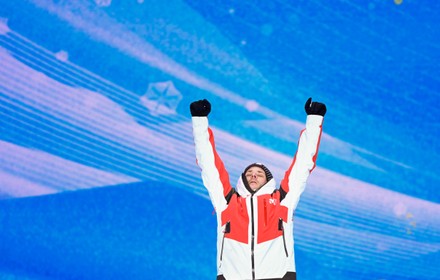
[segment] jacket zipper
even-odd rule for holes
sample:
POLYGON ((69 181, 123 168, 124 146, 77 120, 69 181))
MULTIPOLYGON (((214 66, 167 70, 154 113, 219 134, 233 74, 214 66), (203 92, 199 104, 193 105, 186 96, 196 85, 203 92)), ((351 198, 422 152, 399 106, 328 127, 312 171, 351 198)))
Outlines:
POLYGON ((287 257, 288 257, 288 253, 286 244, 285 235, 283 223, 283 221, 280 217, 279 220, 279 225, 278 229, 282 231, 283 240, 284 248, 286 256, 287 257))
POLYGON ((252 273, 252 280, 255 280, 255 263, 254 254, 254 250, 255 244, 254 246, 255 239, 254 220, 254 211, 253 200, 253 196, 252 194, 250 201, 251 199, 251 228, 252 226, 251 233, 251 255, 252 273))
POLYGON ((220 261, 222 261, 223 252, 224 248, 224 242, 226 233, 229 233, 230 231, 230 221, 228 221, 225 226, 225 228, 223 232, 222 244, 221 248, 220 261))

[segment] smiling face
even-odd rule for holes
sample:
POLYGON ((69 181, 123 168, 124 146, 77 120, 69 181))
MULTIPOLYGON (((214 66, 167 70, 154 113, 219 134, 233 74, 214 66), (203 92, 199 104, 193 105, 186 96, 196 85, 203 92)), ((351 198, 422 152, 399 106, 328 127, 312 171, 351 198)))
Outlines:
POLYGON ((266 176, 266 174, 262 168, 255 166, 253 166, 246 171, 245 176, 247 181, 250 188, 255 191, 262 187, 267 181, 266 176))

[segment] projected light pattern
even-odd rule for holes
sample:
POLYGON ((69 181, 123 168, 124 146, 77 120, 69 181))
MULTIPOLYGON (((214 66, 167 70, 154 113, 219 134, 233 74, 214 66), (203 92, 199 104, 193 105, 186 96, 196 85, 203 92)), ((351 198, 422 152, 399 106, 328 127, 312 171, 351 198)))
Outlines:
POLYGON ((310 96, 327 104, 328 108, 318 162, 295 214, 295 231, 298 275, 304 279, 438 279, 440 272, 440 197, 436 189, 438 182, 438 146, 435 135, 440 109, 424 106, 438 100, 439 66, 432 62, 439 56, 439 43, 431 39, 436 19, 427 7, 416 8, 412 1, 370 1, 368 5, 336 1, 335 8, 320 1, 294 3, 279 1, 259 5, 249 1, 214 1, 196 3, 176 0, 143 2, 18 0, 14 2, 1 1, 0 16, 0 154, 0 238, 5 241, 0 247, 0 276, 28 279, 146 279, 167 279, 183 275, 189 279, 212 279, 215 275, 215 224, 207 205, 209 197, 203 186, 195 159, 191 123, 188 107, 192 100, 207 98, 214 104, 210 120, 215 135, 217 148, 230 174, 231 183, 235 183, 244 167, 251 162, 265 162, 279 183, 294 154, 299 133, 304 126, 303 102, 310 96), (385 49, 402 41, 405 35, 425 38, 427 42, 402 45, 400 50, 385 49), (408 33, 387 33, 396 19, 407 25, 408 33), (109 223, 92 222, 93 230, 85 223, 101 216, 109 223), (172 250, 191 251, 192 256, 181 256, 172 250), (169 204, 162 206, 161 185, 169 204), (89 274, 75 270, 75 265, 88 268, 89 274), (367 15, 372 26, 359 23, 367 15), (423 27, 426 34, 417 34, 417 27, 423 27), (64 216, 72 217, 72 222, 61 221, 64 216), (426 22, 416 25, 422 14, 426 22), (395 67, 394 55, 402 59, 395 67), (62 261, 56 254, 67 256, 62 261))

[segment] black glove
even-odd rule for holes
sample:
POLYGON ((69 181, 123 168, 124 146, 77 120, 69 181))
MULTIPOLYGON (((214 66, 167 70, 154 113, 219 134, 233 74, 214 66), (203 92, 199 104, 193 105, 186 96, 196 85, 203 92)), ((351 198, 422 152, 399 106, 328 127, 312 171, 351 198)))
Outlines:
POLYGON ((324 116, 326 113, 326 105, 322 103, 316 102, 312 102, 312 98, 311 97, 306 101, 305 106, 305 110, 308 116, 309 115, 317 115, 324 116))
POLYGON ((211 110, 211 105, 209 101, 205 99, 201 100, 195 101, 190 104, 190 111, 192 116, 202 117, 203 116, 208 116, 211 110))

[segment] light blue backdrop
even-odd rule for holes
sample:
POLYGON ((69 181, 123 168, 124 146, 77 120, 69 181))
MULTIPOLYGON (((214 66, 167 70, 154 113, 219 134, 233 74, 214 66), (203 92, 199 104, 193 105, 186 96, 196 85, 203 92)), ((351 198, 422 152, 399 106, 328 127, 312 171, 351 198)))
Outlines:
POLYGON ((36 0, 0 1, 0 279, 214 279, 216 274, 215 253, 215 217, 195 161, 189 110, 191 101, 206 98, 213 104, 210 122, 216 136, 217 146, 234 184, 245 166, 256 161, 266 163, 279 183, 295 152, 297 139, 305 120, 304 103, 308 97, 326 103, 328 110, 317 164, 296 213, 295 236, 298 279, 440 279, 439 116, 440 62, 440 2, 407 0, 330 1, 310 0, 239 1, 127 0, 64 1, 36 0))

